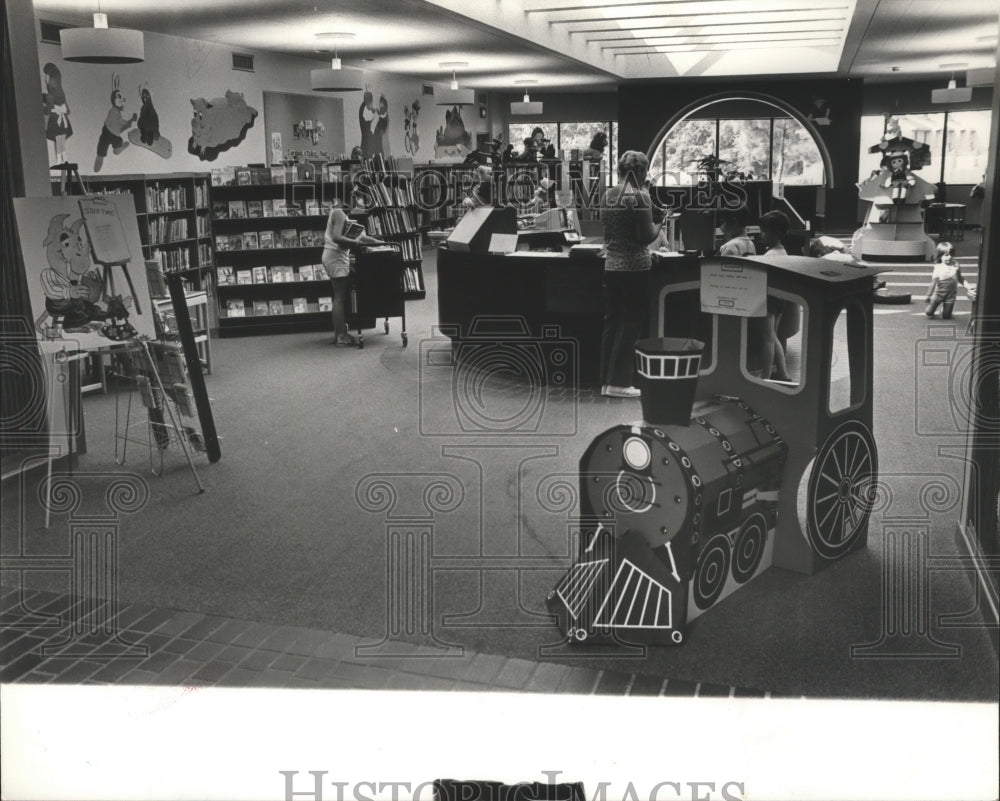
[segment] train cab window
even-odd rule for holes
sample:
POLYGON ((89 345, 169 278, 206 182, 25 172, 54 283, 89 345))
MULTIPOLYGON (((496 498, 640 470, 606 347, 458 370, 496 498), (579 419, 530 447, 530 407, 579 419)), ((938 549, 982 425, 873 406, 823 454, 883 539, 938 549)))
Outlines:
POLYGON ((828 383, 828 409, 831 414, 855 407, 862 403, 865 397, 864 374, 864 358, 866 350, 864 340, 866 329, 863 310, 857 304, 851 304, 841 310, 834 321, 829 358, 828 383))
POLYGON ((742 342, 742 369, 746 379, 771 386, 784 392, 796 392, 801 388, 805 372, 805 307, 801 300, 785 293, 768 292, 767 317, 744 319, 742 342))
POLYGON ((701 311, 700 285, 693 283, 689 285, 678 284, 663 295, 661 303, 660 325, 662 329, 657 335, 664 337, 693 338, 705 343, 702 355, 700 373, 705 375, 714 369, 715 361, 715 319, 713 315, 701 311))

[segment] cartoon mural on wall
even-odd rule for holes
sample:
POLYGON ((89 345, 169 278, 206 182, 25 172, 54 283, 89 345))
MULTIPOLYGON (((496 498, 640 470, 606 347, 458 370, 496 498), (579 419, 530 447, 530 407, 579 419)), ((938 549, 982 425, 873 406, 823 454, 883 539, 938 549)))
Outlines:
POLYGON ((358 113, 361 142, 360 146, 366 156, 380 155, 387 156, 391 155, 388 132, 389 120, 388 101, 384 94, 380 95, 378 106, 374 104, 374 93, 367 87, 364 92, 362 100, 358 113))
POLYGON ((436 131, 434 152, 436 158, 464 158, 472 149, 472 135, 466 129, 461 116, 460 107, 456 105, 445 111, 445 124, 436 131))
POLYGON ((120 153, 130 145, 122 138, 122 134, 136 122, 138 115, 134 113, 127 120, 123 113, 127 99, 120 90, 120 77, 118 73, 112 73, 112 90, 110 94, 111 109, 109 110, 100 133, 94 165, 94 172, 100 172, 110 147, 115 155, 120 153))
POLYGON ((404 149, 408 154, 416 155, 420 143, 418 127, 418 119, 420 111, 420 102, 417 98, 410 106, 404 107, 404 149))
POLYGON ((163 158, 170 158, 172 154, 172 142, 161 135, 159 117, 154 105, 148 85, 144 83, 139 86, 139 94, 141 102, 141 106, 138 116, 137 128, 129 131, 128 136, 130 142, 135 145, 146 148, 163 158))
POLYGON ((258 115, 258 111, 247 104, 242 93, 227 90, 224 98, 215 98, 210 101, 200 98, 190 100, 193 110, 193 116, 191 124, 192 134, 188 142, 188 152, 204 161, 214 161, 219 154, 242 143, 258 115))
POLYGON ((65 148, 66 140, 73 132, 69 116, 70 111, 62 84, 61 70, 54 64, 48 61, 43 68, 45 88, 43 95, 43 110, 47 140, 53 143, 54 152, 50 150, 50 164, 58 164, 65 161, 65 148))

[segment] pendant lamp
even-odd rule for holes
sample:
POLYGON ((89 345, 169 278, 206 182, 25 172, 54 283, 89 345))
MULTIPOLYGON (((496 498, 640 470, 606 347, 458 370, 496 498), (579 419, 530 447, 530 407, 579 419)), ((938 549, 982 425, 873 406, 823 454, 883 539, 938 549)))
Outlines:
POLYGON ((435 90, 435 104, 442 106, 454 106, 473 105, 475 101, 475 92, 472 88, 460 89, 454 69, 468 66, 468 62, 442 62, 439 66, 446 68, 452 68, 453 76, 448 89, 441 88, 435 90))
MULTIPOLYGON (((952 71, 952 73, 946 89, 933 89, 931 95, 931 102, 934 104, 947 103, 968 102, 972 96, 972 86, 958 87, 952 71)), ((942 69, 947 69, 952 70, 964 68, 966 63, 950 63, 940 65, 942 69)))
POLYGON ((119 28, 109 28, 106 14, 98 11, 93 14, 93 27, 64 28, 60 32, 61 56, 66 61, 99 64, 113 64, 136 63, 144 61, 144 37, 141 31, 119 28))
MULTIPOLYGON (((360 81, 354 80, 353 74, 355 70, 343 67, 335 48, 330 67, 311 70, 311 87, 313 91, 332 92, 348 92, 361 91, 360 81)), ((354 33, 337 31, 316 34, 316 38, 340 40, 354 38, 354 33)))
MULTIPOLYGON (((526 87, 522 102, 511 102, 510 107, 510 111, 512 115, 539 115, 543 113, 543 103, 540 101, 531 101, 526 87)), ((514 84, 523 85, 532 85, 538 82, 534 80, 518 80, 514 84)))

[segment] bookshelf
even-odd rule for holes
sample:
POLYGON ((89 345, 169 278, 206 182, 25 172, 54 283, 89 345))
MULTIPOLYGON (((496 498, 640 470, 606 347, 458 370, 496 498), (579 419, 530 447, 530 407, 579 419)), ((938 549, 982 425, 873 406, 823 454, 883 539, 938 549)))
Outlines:
POLYGON ((469 169, 453 164, 427 164, 414 165, 413 172, 414 195, 419 205, 415 211, 419 216, 419 227, 422 233, 454 225, 457 220, 461 197, 458 190, 461 172, 469 173, 469 169))
POLYGON ((272 166, 249 166, 213 171, 212 208, 220 337, 331 330, 332 286, 322 266, 323 236, 332 202, 344 202, 351 184, 351 170, 338 165, 310 166, 306 173, 296 167, 272 166))
POLYGON ((390 157, 375 156, 364 160, 355 176, 352 195, 355 201, 355 206, 350 215, 364 224, 369 235, 398 245, 402 253, 404 300, 419 300, 427 297, 422 268, 422 222, 414 186, 416 176, 411 162, 401 163, 390 157))
POLYGON ((144 260, 155 260, 164 272, 181 274, 188 291, 211 291, 210 277, 206 280, 206 273, 214 264, 213 232, 210 210, 211 190, 209 173, 171 173, 143 175, 84 176, 83 180, 90 192, 102 194, 128 192, 132 194, 136 209, 144 260))

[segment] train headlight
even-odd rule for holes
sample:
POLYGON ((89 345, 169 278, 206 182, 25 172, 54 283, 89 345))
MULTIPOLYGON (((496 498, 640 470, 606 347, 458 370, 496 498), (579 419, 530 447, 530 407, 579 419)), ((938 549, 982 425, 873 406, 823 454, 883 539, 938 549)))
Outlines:
POLYGON ((623 456, 625 461, 632 469, 640 471, 645 471, 649 466, 651 459, 651 452, 649 446, 642 438, 633 436, 627 439, 623 446, 623 456))

